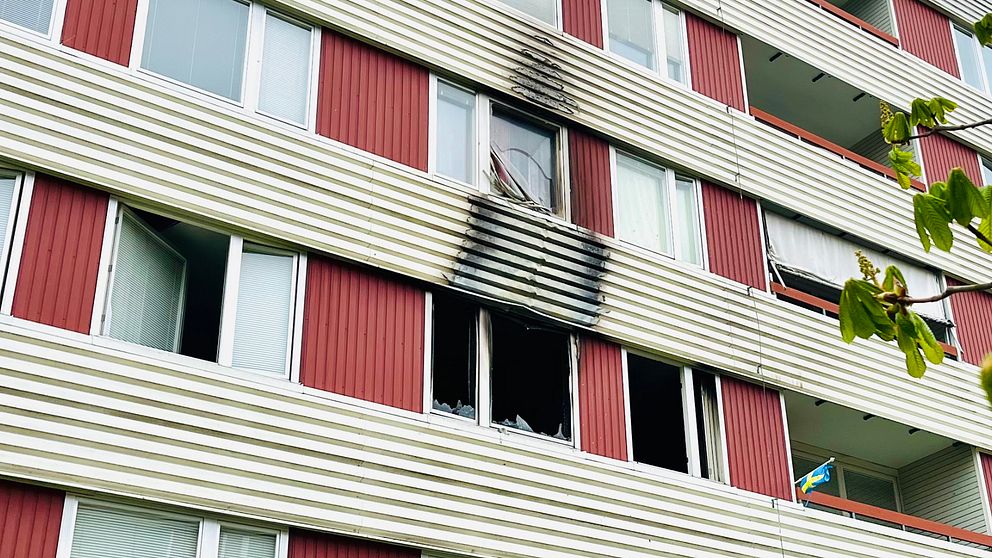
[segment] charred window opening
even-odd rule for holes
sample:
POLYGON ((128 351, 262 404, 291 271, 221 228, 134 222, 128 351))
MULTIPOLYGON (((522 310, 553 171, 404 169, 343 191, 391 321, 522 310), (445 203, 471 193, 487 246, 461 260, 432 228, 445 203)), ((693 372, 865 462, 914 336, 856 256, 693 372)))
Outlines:
POLYGON ((563 440, 571 440, 571 403, 569 334, 534 323, 527 323, 508 317, 493 314, 491 318, 491 377, 492 423, 563 440))
POLYGON ((681 368, 631 354, 627 355, 630 401, 630 415, 633 457, 635 461, 685 473, 689 473, 689 456, 686 445, 685 424, 682 400, 681 368))
POLYGON ((458 298, 435 295, 433 300, 432 367, 433 395, 433 409, 471 419, 476 417, 476 367, 478 307, 458 298))

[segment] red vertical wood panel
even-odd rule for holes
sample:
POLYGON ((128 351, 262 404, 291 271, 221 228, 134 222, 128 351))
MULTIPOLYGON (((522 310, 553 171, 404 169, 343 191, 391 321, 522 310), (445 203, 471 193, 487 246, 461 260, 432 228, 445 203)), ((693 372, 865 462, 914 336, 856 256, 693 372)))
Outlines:
POLYGON ((895 13, 900 43, 905 50, 909 52, 956 77, 960 77, 949 19, 934 9, 916 0, 892 0, 895 13))
POLYGON ((740 110, 745 111, 741 64, 737 36, 713 24, 690 13, 686 12, 685 16, 692 83, 693 90, 740 110))
POLYGON ((565 32, 599 48, 603 48, 603 21, 602 8, 600 0, 562 0, 563 26, 565 32))
POLYGON ((598 138, 576 130, 569 130, 569 169, 571 184, 571 210, 573 222, 581 226, 612 238, 614 232, 610 159, 608 143, 598 138))
POLYGON ((992 455, 982 452, 980 452, 981 473, 984 477, 987 500, 988 503, 992 504, 992 455))
POLYGON ((929 182, 946 181, 949 171, 955 167, 961 167, 972 181, 976 184, 983 183, 977 152, 941 134, 934 134, 920 139, 921 152, 926 175, 929 182))
POLYGON ((39 174, 35 179, 12 310, 13 316, 83 333, 89 333, 109 197, 104 193, 75 185, 59 179, 39 174))
POLYGON ((67 0, 65 20, 61 40, 67 46, 110 61, 125 66, 129 63, 138 0, 67 0))
MULTIPOLYGON (((985 356, 992 352, 992 331, 989 327, 989 318, 992 314, 992 294, 985 292, 957 293, 950 298, 952 313, 955 325, 955 333, 964 352, 963 357, 965 361, 976 365, 980 365, 985 356)), ((951 278, 947 278, 948 286, 957 286, 963 284, 951 278)))
POLYGON ((722 377, 721 381, 727 442, 728 460, 731 484, 735 487, 790 501, 793 497, 792 483, 780 396, 778 391, 728 377, 722 377))
POLYGON ((429 73, 426 69, 375 48, 328 30, 323 29, 317 114, 317 133, 422 170, 427 170, 428 150, 429 73))
POLYGON ((308 275, 305 300, 300 382, 307 386, 421 413, 423 405, 425 291, 352 266, 313 256, 308 262, 308 275))
POLYGON ((408 548, 382 543, 349 538, 341 536, 297 529, 291 529, 289 539, 288 558, 421 558, 421 550, 408 548))
POLYGON ((0 558, 55 558, 64 501, 64 493, 60 491, 0 480, 0 558))
POLYGON ((588 452, 625 461, 629 458, 626 441, 626 419, 621 350, 620 345, 595 338, 583 336, 580 341, 579 374, 579 401, 581 441, 581 449, 588 452))
POLYGON ((766 267, 762 248, 763 236, 759 222, 757 201, 703 181, 702 186, 703 204, 710 271, 761 290, 766 290, 766 267))

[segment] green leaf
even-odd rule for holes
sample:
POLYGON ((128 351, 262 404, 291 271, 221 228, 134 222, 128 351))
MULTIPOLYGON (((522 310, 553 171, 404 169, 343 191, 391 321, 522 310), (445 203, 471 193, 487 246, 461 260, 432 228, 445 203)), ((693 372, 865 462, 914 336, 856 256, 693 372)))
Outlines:
MULTIPOLYGON (((916 219, 918 232, 921 226, 937 248, 948 252, 953 244, 953 234, 949 226, 952 219, 943 201, 929 194, 916 194, 914 198, 914 215, 916 219)), ((923 247, 929 251, 925 241, 923 247)))
POLYGON ((986 394, 987 399, 992 405, 992 353, 989 353, 984 359, 980 369, 980 382, 982 387, 986 394))
POLYGON ((932 112, 929 101, 921 98, 917 98, 912 101, 909 123, 911 128, 915 128, 916 126, 921 124, 931 129, 935 125, 933 112, 932 112))
MULTIPOLYGON (((907 285, 904 277, 900 270, 896 267, 891 265, 886 268, 882 286, 882 290, 889 292, 896 292, 896 287, 901 286, 903 291, 905 291, 907 285)), ((905 292, 900 295, 905 297, 905 292)))
POLYGON ((883 136, 887 143, 892 144, 901 144, 906 142, 911 134, 909 121, 905 114, 901 112, 896 112, 888 122, 883 126, 883 136))
POLYGON ((925 218, 922 211, 922 201, 916 198, 920 195, 914 196, 914 219, 916 230, 922 246, 925 252, 929 253, 931 246, 931 240, 925 226, 925 218))
POLYGON ((880 289, 866 280, 848 279, 841 294, 839 308, 840 326, 842 338, 848 343, 852 342, 856 337, 867 339, 876 334, 884 340, 892 340, 895 335, 895 329, 892 321, 886 313, 883 304, 874 296, 881 293, 880 289))
POLYGON ((906 365, 908 373, 914 378, 920 379, 924 376, 926 369, 926 363, 918 350, 914 346, 913 350, 906 353, 906 365))
POLYGON ((947 192, 947 186, 945 182, 934 182, 928 189, 928 193, 934 197, 942 200, 946 200, 947 192))
POLYGON ((929 102, 929 108, 937 123, 941 124, 945 124, 948 122, 947 115, 949 114, 957 108, 957 104, 954 102, 942 97, 934 97, 929 102))
POLYGON ((949 211, 954 220, 962 226, 967 226, 976 216, 983 217, 988 214, 981 194, 959 166, 950 171, 947 182, 947 193, 945 200, 949 211))
MULTIPOLYGON (((846 283, 840 296, 839 305, 839 320, 842 339, 847 343, 851 343, 856 337, 855 316, 859 311, 858 304, 855 298, 851 296, 850 289, 846 283)), ((858 320, 863 319, 859 315, 858 320)))
POLYGON ((920 165, 913 159, 913 154, 907 151, 903 151, 898 145, 894 145, 889 151, 888 156, 892 168, 896 173, 897 181, 903 189, 909 189, 911 186, 911 176, 919 176, 921 173, 920 165))
POLYGON ((917 336, 916 341, 919 345, 927 359, 934 364, 940 364, 943 360, 945 354, 943 348, 936 339, 927 323, 915 312, 909 311, 908 313, 914 323, 917 336))
POLYGON ((896 315, 896 324, 897 344, 901 351, 907 354, 917 351, 917 334, 915 322, 909 316, 899 311, 896 315))
POLYGON ((992 13, 987 14, 980 20, 974 24, 975 35, 980 44, 987 46, 992 44, 992 13))

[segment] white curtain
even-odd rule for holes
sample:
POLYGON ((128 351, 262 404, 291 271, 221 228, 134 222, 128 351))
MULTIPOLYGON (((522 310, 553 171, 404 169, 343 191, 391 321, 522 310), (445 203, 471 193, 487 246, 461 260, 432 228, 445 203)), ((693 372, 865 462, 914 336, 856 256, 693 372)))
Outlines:
POLYGON ((258 109, 263 112, 302 125, 306 124, 307 118, 311 49, 312 44, 311 29, 294 24, 267 12, 265 19, 265 26, 259 92, 258 109))
POLYGON ((0 19, 4 20, 37 32, 47 34, 51 23, 54 0, 0 0, 0 19))
POLYGON ((70 554, 70 558, 196 558, 200 521, 180 519, 137 512, 129 510, 107 509, 82 504, 78 506, 70 554))
MULTIPOLYGON (((856 243, 772 212, 765 212, 765 219, 769 240, 770 257, 778 264, 814 275, 822 280, 840 287, 850 278, 862 278, 854 251, 861 250, 882 272, 888 265, 896 265, 904 275, 910 294, 916 298, 941 293, 939 275, 921 266, 897 259, 872 249, 864 248, 856 243)), ((930 317, 945 318, 946 314, 942 302, 915 305, 917 311, 930 317)))
POLYGON ((683 52, 683 42, 681 19, 678 12, 666 7, 662 10, 664 19, 664 36, 666 48, 667 68, 669 77, 681 83, 685 83, 683 52))
POLYGON ((234 339, 232 364, 237 367, 283 374, 287 369, 290 332, 293 314, 294 268, 294 256, 264 253, 246 244, 242 259, 238 293, 237 312, 234 339))
POLYGON ((666 171, 618 153, 617 158, 617 178, 618 220, 619 238, 648 249, 672 255, 672 247, 669 200, 666 182, 666 171))
POLYGON ((474 165, 473 159, 475 138, 474 134, 475 94, 439 80, 437 86, 437 94, 436 169, 439 174, 471 184, 474 165))
POLYGON ((274 558, 276 553, 276 535, 271 533, 263 533, 222 527, 220 531, 218 558, 274 558))
POLYGON ((680 260, 702 266, 702 258, 701 235, 698 205, 697 190, 695 181, 676 175, 676 199, 677 207, 675 223, 675 229, 678 240, 679 252, 677 256, 680 260))

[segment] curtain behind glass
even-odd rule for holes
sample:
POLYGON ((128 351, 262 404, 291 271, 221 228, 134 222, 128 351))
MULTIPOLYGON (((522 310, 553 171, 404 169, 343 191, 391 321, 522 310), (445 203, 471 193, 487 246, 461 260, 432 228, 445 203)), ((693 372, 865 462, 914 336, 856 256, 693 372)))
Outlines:
POLYGON ((0 19, 43 34, 48 34, 53 10, 54 0, 0 0, 0 19))
POLYGON ((551 209, 555 209, 554 188, 556 171, 555 166, 555 133, 545 129, 505 115, 493 114, 491 121, 491 146, 508 166, 508 170, 523 189, 543 206, 551 209))
POLYGON ((312 40, 310 27, 303 27, 274 16, 271 12, 266 12, 259 92, 258 111, 302 125, 306 124, 307 116, 310 68, 310 57, 312 40))
POLYGON ((617 190, 619 222, 619 238, 645 248, 671 255, 673 251, 669 218, 670 211, 666 183, 665 170, 649 165, 619 153, 617 153, 617 190))
POLYGON ((683 43, 681 19, 679 13, 666 7, 662 11, 664 15, 664 37, 666 45, 667 69, 669 77, 681 83, 685 83, 683 43))
POLYGON ((638 64, 655 70, 654 36, 652 11, 653 7, 651 0, 607 0, 607 21, 609 29, 609 47, 611 51, 638 64))
POLYGON ((474 123, 475 97, 472 93, 438 80, 437 90, 436 170, 438 174, 465 182, 472 183, 474 143, 474 123))
POLYGON ((249 5, 233 0, 150 0, 146 32, 141 67, 235 101, 240 101, 245 61, 249 5))
POLYGON ((702 265, 701 230, 700 231, 698 200, 696 192, 696 183, 691 179, 676 175, 676 195, 677 211, 675 221, 675 228, 679 243, 678 259, 698 265, 702 265))
POLYGON ((233 350, 233 366, 277 373, 285 373, 287 366, 290 326, 293 314, 294 256, 261 253, 246 245, 242 257, 233 350))
POLYGON ((164 517, 127 510, 104 509, 81 504, 77 510, 70 554, 70 558, 196 558, 199 529, 199 521, 164 517))

